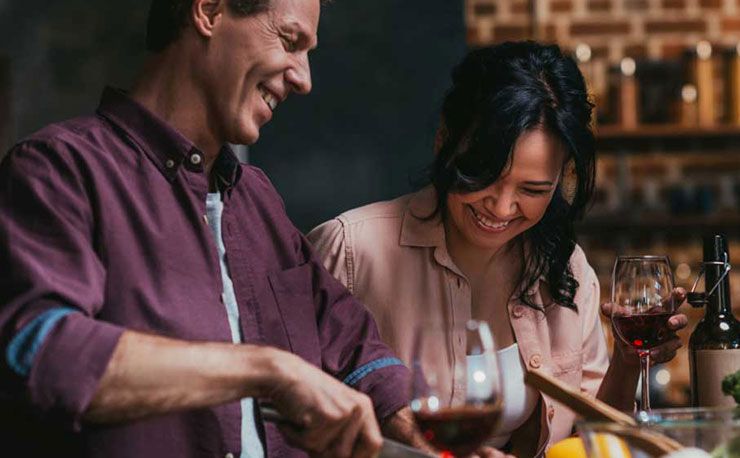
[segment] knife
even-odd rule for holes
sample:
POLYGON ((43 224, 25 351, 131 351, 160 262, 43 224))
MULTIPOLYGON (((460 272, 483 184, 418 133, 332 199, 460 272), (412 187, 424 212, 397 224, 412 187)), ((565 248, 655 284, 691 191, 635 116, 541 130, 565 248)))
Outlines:
MULTIPOLYGON (((391 439, 384 437, 382 446, 378 458, 434 458, 435 456, 418 449, 412 447, 391 439)), ((285 424, 290 423, 269 403, 260 402, 260 409, 263 420, 277 424, 281 423, 285 424)))

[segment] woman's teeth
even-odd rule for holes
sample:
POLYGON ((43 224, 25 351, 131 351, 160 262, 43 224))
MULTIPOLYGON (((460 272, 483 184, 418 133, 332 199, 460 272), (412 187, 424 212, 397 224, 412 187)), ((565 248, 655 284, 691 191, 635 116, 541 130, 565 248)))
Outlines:
POLYGON ((277 99, 270 93, 266 91, 261 89, 260 92, 263 99, 272 111, 275 109, 278 103, 277 99))
POLYGON ((471 207, 472 212, 475 217, 480 224, 488 228, 498 230, 503 229, 509 225, 509 221, 497 223, 484 216, 477 212, 471 207))

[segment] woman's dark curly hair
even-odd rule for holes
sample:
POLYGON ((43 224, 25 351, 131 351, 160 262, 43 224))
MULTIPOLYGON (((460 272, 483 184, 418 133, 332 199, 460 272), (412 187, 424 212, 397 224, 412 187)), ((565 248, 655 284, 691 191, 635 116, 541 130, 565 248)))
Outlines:
POLYGON ((569 260, 576 245, 574 222, 582 217, 594 191, 595 159, 595 141, 590 126, 593 105, 589 100, 584 80, 574 60, 554 45, 544 45, 529 42, 510 42, 471 51, 452 72, 453 85, 444 99, 437 155, 430 169, 430 180, 437 192, 437 205, 434 215, 447 212, 446 204, 449 193, 464 193, 482 190, 496 181, 509 162, 517 139, 531 129, 542 129, 560 141, 566 153, 562 178, 542 219, 521 235, 529 254, 519 281, 519 300, 532 307, 540 308, 527 293, 541 275, 546 279, 554 302, 569 308, 577 309, 574 299, 578 284, 571 271, 569 260))

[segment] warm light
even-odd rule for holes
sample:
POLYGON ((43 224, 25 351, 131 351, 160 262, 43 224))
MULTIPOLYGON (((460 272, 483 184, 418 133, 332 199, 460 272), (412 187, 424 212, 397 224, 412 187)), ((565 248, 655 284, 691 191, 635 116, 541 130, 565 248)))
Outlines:
POLYGON ((698 94, 695 86, 691 84, 687 84, 682 87, 681 92, 681 96, 683 101, 687 103, 692 103, 696 102, 698 94))
POLYGON ((591 47, 584 43, 580 43, 582 44, 577 45, 575 52, 576 57, 579 62, 583 63, 587 62, 591 59, 592 53, 591 47))
POLYGON ((675 273, 677 278, 684 280, 690 278, 691 274, 691 270, 690 266, 686 263, 680 263, 677 267, 675 273))
POLYGON ((671 378, 670 372, 666 369, 660 369, 656 374, 656 382, 661 385, 666 385, 670 382, 671 378))
POLYGON ((473 374, 473 380, 477 383, 483 383, 486 379, 486 374, 482 371, 475 371, 473 374))
POLYGON ((636 69, 636 63, 634 59, 629 57, 621 59, 620 65, 620 69, 623 75, 628 76, 634 76, 636 69))
POLYGON ((707 41, 701 41, 696 45, 696 50, 697 54, 700 59, 709 59, 712 54, 712 45, 707 41))

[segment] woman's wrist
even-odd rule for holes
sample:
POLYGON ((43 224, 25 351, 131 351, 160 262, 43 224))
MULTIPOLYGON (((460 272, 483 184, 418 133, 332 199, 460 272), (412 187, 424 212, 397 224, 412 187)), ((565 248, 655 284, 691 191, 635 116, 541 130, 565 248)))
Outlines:
POLYGON ((636 352, 616 346, 614 350, 611 362, 612 365, 615 365, 620 368, 633 369, 639 372, 640 366, 640 361, 639 357, 636 352))

